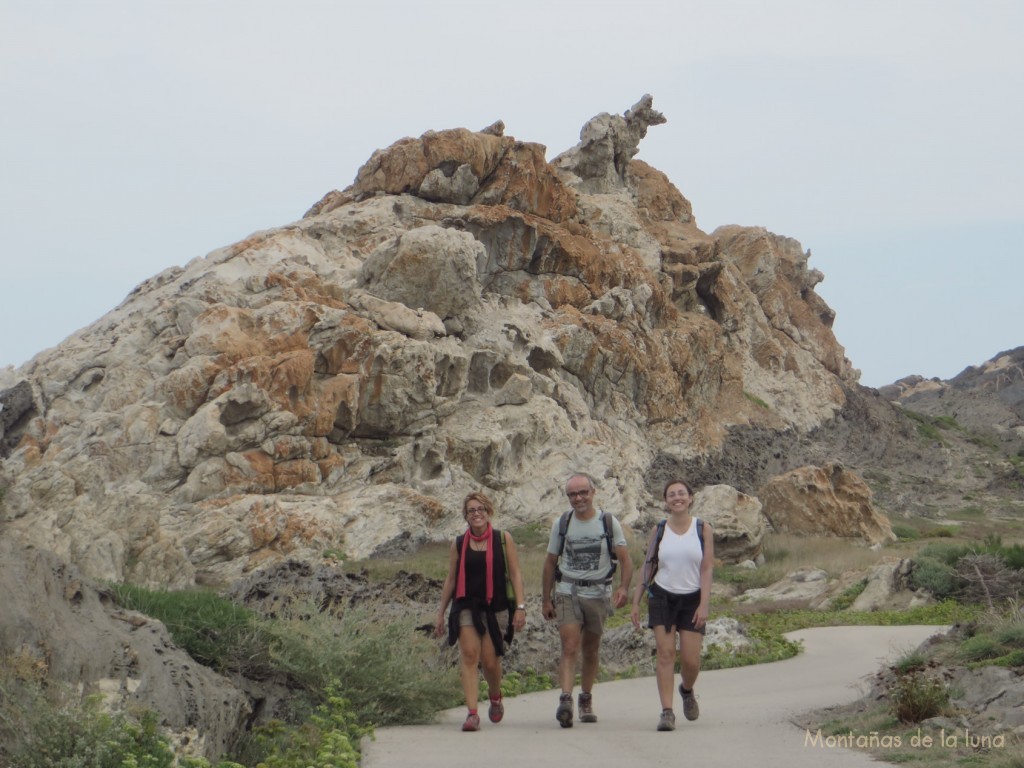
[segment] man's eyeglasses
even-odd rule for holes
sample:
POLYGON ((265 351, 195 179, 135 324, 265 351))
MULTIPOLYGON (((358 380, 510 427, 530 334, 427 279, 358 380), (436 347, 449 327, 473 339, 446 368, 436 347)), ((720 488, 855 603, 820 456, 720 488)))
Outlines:
POLYGON ((591 490, 580 490, 578 491, 571 491, 567 492, 567 496, 570 498, 580 497, 584 497, 590 494, 591 490))

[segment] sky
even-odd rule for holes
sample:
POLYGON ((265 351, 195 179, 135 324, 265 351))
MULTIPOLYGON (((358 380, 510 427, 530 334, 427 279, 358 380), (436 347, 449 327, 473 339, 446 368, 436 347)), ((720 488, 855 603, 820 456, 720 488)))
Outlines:
POLYGON ((692 204, 698 226, 707 233, 726 223, 761 227, 799 241, 825 279, 816 289, 837 315, 832 329, 865 385, 878 387, 910 374, 946 379, 1024 342, 1024 147, 1024 4, 1011 0, 763 0, 520 2, 244 0, 92 0, 0 0, 0 367, 20 364, 103 316, 150 276, 263 230, 294 222, 328 191, 348 186, 373 151, 404 137, 455 127, 479 129, 501 118, 509 136, 546 145, 548 160, 577 143, 581 126, 599 112, 622 113, 648 92, 669 122, 650 128, 637 156, 663 172, 692 204))

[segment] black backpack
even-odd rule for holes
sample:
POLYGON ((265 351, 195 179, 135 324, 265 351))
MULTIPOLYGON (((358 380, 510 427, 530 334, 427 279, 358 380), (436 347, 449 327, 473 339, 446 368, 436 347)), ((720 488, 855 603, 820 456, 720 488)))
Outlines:
MULTIPOLYGON (((612 516, 601 510, 600 517, 604 530, 603 534, 610 558, 611 567, 606 577, 600 580, 601 583, 610 583, 618 565, 618 560, 613 541, 612 516)), ((562 574, 558 564, 564 550, 568 526, 573 514, 573 509, 562 514, 559 523, 559 547, 556 561, 555 574, 556 581, 562 581, 562 574)))

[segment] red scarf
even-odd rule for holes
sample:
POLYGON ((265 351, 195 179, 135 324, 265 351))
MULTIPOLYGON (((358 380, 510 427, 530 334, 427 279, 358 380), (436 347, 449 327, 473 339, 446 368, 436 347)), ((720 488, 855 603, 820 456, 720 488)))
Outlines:
POLYGON ((466 597, 466 557, 469 546, 469 540, 489 542, 485 553, 486 561, 486 602, 491 604, 493 597, 493 556, 492 527, 489 521, 486 530, 479 536, 473 534, 472 530, 468 528, 463 540, 456 589, 456 598, 466 597))

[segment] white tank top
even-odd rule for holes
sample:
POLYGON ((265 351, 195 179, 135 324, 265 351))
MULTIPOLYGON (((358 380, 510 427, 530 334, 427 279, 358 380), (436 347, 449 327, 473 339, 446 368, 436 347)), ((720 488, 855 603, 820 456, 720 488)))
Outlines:
POLYGON ((688 531, 681 535, 675 533, 667 523, 658 551, 658 569, 653 581, 667 591, 678 594, 692 593, 700 589, 700 568, 703 555, 697 532, 696 518, 692 518, 688 531))

